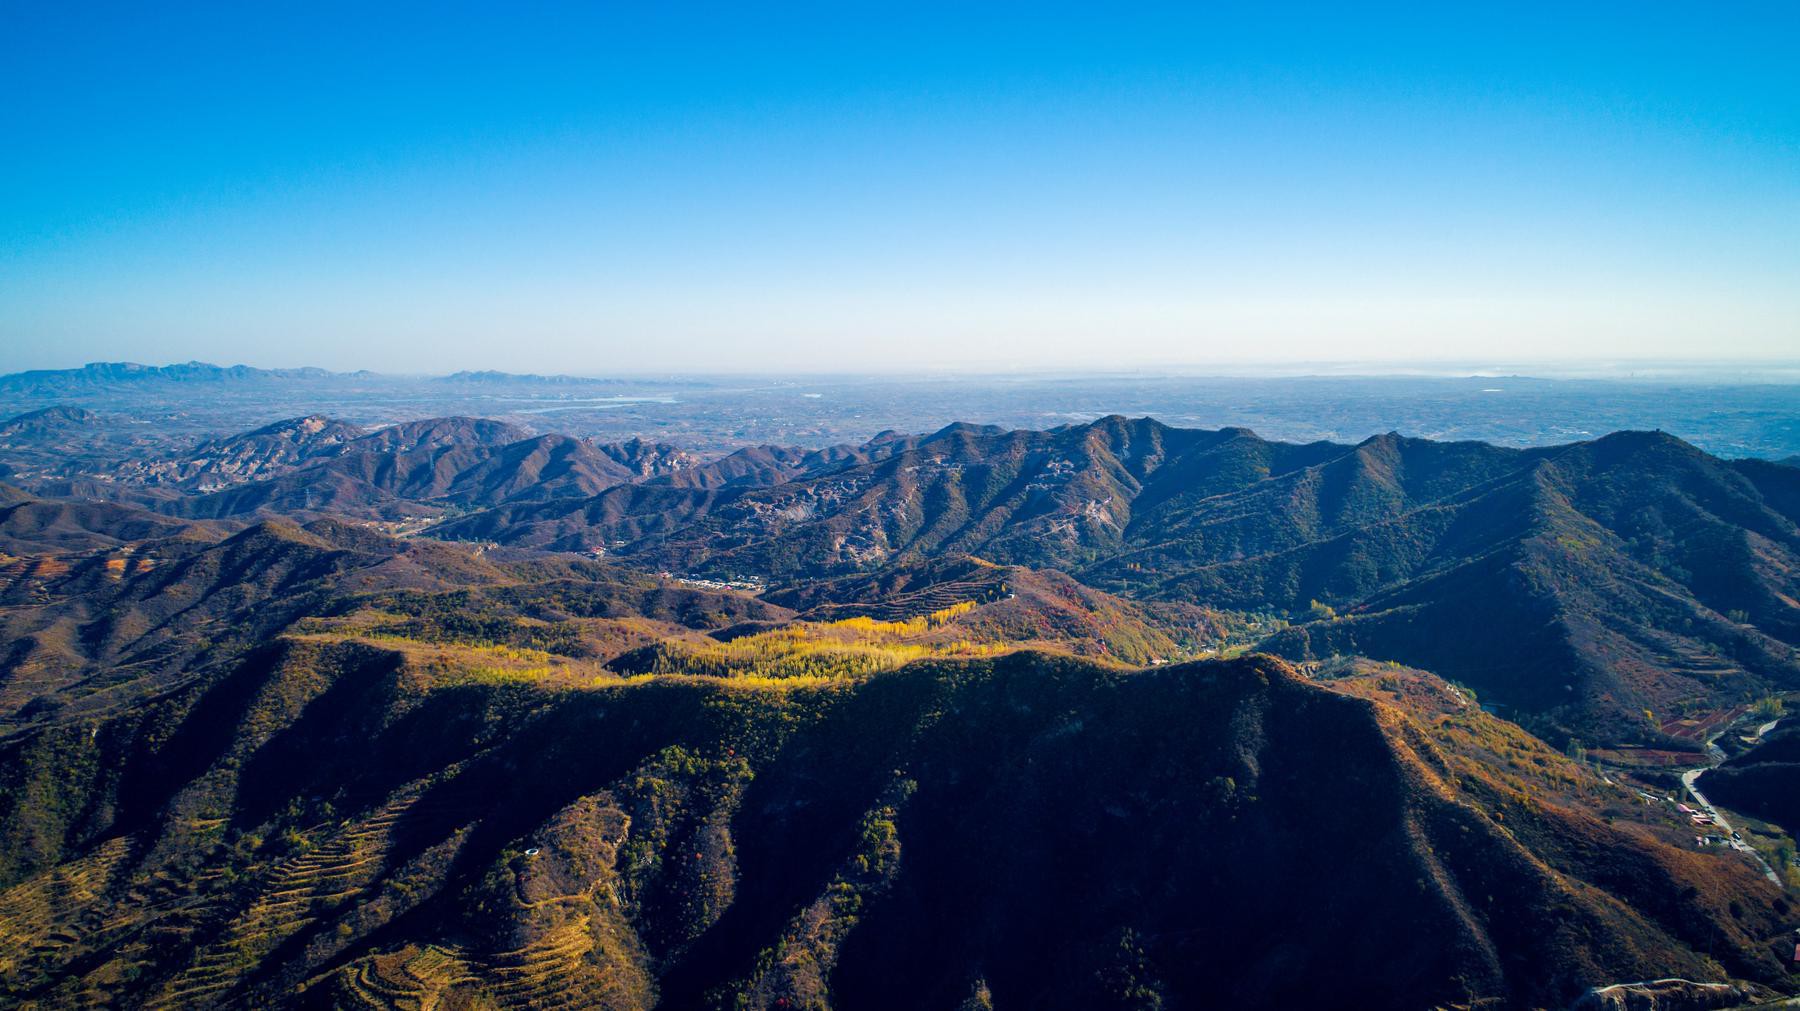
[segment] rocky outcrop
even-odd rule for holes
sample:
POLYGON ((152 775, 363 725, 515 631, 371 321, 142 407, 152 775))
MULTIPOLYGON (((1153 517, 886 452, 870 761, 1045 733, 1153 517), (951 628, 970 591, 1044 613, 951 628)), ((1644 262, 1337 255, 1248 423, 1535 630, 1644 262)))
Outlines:
POLYGON ((1707 1011, 1713 1009, 1736 1007, 1756 998, 1749 989, 1726 983, 1702 983, 1676 978, 1618 984, 1590 989, 1573 1006, 1573 1011, 1707 1011))

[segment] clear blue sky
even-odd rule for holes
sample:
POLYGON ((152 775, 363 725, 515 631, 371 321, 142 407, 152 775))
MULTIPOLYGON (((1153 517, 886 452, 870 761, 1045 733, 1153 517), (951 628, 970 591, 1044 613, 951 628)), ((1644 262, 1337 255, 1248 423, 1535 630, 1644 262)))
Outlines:
POLYGON ((1079 366, 1286 360, 1800 356, 1800 4, 1628 4, 1178 7, 839 3, 765 11, 755 5, 5 4, 0 17, 0 371, 113 359, 218 361, 416 371, 485 367, 594 373, 641 369, 1079 366))

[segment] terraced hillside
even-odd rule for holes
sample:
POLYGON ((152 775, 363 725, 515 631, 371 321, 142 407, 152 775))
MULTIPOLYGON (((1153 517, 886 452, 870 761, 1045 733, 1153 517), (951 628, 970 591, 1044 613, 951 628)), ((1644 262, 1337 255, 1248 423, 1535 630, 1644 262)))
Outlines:
POLYGON ((632 683, 476 678, 373 645, 300 639, 147 712, 37 730, 23 757, 85 745, 160 773, 109 797, 101 780, 36 784, 59 805, 111 813, 69 834, 66 856, 15 876, 0 926, 11 993, 60 1005, 391 1006, 690 1006, 694 1004, 916 1006, 987 991, 996 1000, 1094 1007, 1147 991, 1190 1004, 1226 985, 1236 1006, 1283 1006, 1345 994, 1396 1007, 1489 996, 1511 1007, 1566 997, 1589 983, 1674 972, 1780 981, 1784 899, 1743 865, 1669 845, 1671 826, 1608 824, 1597 812, 1616 790, 1419 674, 1394 693, 1375 677, 1316 686, 1274 660, 1203 664, 1136 675, 1028 653, 997 661, 943 661, 826 685, 670 675, 632 683), (1480 750, 1502 746, 1532 771, 1502 772, 1480 750), (1435 928, 1402 935, 1367 928, 1400 917, 1435 928), (1352 879, 1332 872, 1345 860, 1364 870, 1352 879))

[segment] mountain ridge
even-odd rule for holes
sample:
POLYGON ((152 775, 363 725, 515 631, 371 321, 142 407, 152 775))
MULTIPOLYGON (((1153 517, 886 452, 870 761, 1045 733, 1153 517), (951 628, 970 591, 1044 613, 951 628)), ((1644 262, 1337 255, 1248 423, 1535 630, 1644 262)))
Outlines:
MULTIPOLYGON (((134 832, 77 848, 69 867, 109 866, 94 897, 47 907, 50 918, 115 915, 131 884, 162 874, 205 896, 217 887, 157 855, 212 817, 256 831, 289 823, 282 800, 337 785, 341 817, 300 832, 341 885, 313 884, 309 866, 217 851, 248 892, 192 911, 147 891, 128 915, 135 924, 190 924, 196 944, 128 977, 58 975, 70 958, 97 967, 144 956, 151 933, 90 933, 27 959, 26 993, 65 1002, 123 998, 318 1007, 381 992, 523 1001, 512 981, 526 965, 537 991, 614 1007, 710 1005, 722 993, 744 994, 750 1007, 911 1005, 959 1000, 978 986, 1001 1000, 1095 1007, 1147 990, 1181 1006, 1226 996, 1247 1009, 1341 1000, 1392 1007, 1487 1000, 1508 1008, 1566 1001, 1594 982, 1672 971, 1711 977, 1701 922, 1721 924, 1711 946, 1737 976, 1777 980, 1775 891, 1747 870, 1694 857, 1499 777, 1465 787, 1445 742, 1485 719, 1457 710, 1439 731, 1398 707, 1309 682, 1269 658, 1187 665, 1134 676, 1027 653, 997 661, 919 664, 839 692, 780 696, 688 682, 517 699, 491 689, 409 700, 408 662, 376 649, 293 644, 259 655, 176 708, 101 726, 106 749, 149 747, 155 721, 223 713, 221 691, 254 689, 247 711, 212 745, 229 764, 170 771, 163 808, 139 807, 134 832), (407 713, 434 710, 433 719, 498 721, 496 735, 419 747, 407 713), (281 760, 339 736, 345 719, 363 743, 320 764, 281 760), (1582 854, 1599 840, 1634 871, 1609 876, 1582 854), (401 968, 431 951, 457 968, 444 976, 401 968), (1692 896, 1647 914, 1628 907, 1665 890, 1692 896), (813 764, 850 735, 864 743, 828 769, 813 764), (1110 886, 1071 873, 1103 853, 1110 886), (1320 790, 1327 772, 1354 777, 1356 790, 1320 790), (1353 880, 1334 872, 1325 852, 1363 868, 1353 880), (1202 894, 1242 911, 1227 925, 1202 894), (1432 929, 1401 932, 1370 928, 1397 919, 1432 929), (1088 911, 1082 918, 1047 915, 1068 902, 1088 911), (135 833, 162 834, 158 848, 132 843, 135 833), (1054 842, 1009 854, 1014 839, 1054 842), (321 898, 346 885, 354 901, 321 898)), ((26 875, 8 894, 16 916, 38 907, 39 877, 26 875)))
MULTIPOLYGON (((1789 989, 1790 901, 1731 850, 1695 849, 1688 817, 1530 735, 1436 675, 1373 660, 1183 659, 1265 640, 1268 621, 1182 602, 1118 596, 1062 573, 951 553, 767 588, 643 572, 611 560, 385 533, 353 519, 182 520, 124 505, 36 499, 20 492, 0 511, 0 1000, 49 1006, 333 1007, 394 1004, 748 1008, 955 1006, 971 998, 1060 1007, 1205 1006, 1561 1007, 1590 987, 1669 974, 1789 989)), ((1154 485, 1153 473, 1243 437, 1170 434, 1100 430, 1062 433, 1097 474, 1046 467, 996 483, 999 500, 1053 472, 1043 488, 1154 485)), ((1401 518, 1387 495, 1442 470, 1408 464, 1404 447, 1377 444, 1342 463, 1297 529, 1330 529, 1347 507, 1401 518)), ((856 467, 898 481, 918 481, 915 466, 1018 459, 1047 438, 954 429, 856 467)), ((1309 468, 1308 453, 1246 446, 1280 478, 1309 468)), ((767 494, 638 484, 633 494, 730 499, 767 494)), ((1519 493, 1568 491, 1521 478, 1519 493)))
MULTIPOLYGON (((1622 433, 1568 446, 1523 450, 1380 435, 1355 446, 1271 444, 1244 430, 1186 430, 1114 416, 1085 426, 1008 433, 964 424, 888 443, 884 455, 765 487, 668 488, 625 484, 588 499, 505 506, 446 522, 432 533, 569 551, 605 547, 647 566, 710 575, 786 580, 830 578, 957 552, 1066 572, 1105 591, 1246 610, 1273 609, 1302 619, 1313 601, 1342 614, 1271 639, 1266 647, 1298 659, 1368 651, 1468 681, 1561 734, 1605 735, 1602 726, 1697 695, 1720 697, 1799 684, 1800 613, 1790 601, 1800 595, 1800 485, 1784 467, 1720 461, 1664 433, 1622 433), (1442 629, 1469 626, 1459 608, 1505 607, 1481 650, 1425 650, 1413 613, 1427 596, 1442 629), (1548 635, 1528 679, 1503 678, 1483 669, 1510 638, 1548 635)), ((1642 719, 1636 735, 1654 737, 1654 727, 1642 719)))

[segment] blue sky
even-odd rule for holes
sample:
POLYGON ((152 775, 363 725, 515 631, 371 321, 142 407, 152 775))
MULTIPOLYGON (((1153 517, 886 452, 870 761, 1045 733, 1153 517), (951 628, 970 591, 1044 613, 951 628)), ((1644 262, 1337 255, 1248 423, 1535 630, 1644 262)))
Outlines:
POLYGON ((412 371, 486 367, 591 373, 676 369, 865 369, 1198 366, 1259 361, 1800 357, 1800 6, 1671 4, 1148 7, 1033 5, 602 6, 599 5, 7 5, 0 23, 0 368, 56 367, 103 359, 222 361, 412 371))

